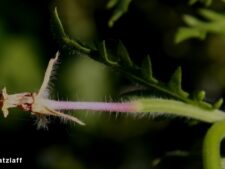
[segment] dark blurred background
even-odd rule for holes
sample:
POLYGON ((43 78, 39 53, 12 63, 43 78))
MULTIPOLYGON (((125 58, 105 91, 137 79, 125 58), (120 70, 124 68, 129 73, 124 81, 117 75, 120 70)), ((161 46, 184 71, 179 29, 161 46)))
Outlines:
MULTIPOLYGON (((189 1, 177 0, 133 0, 127 13, 110 29, 107 24, 113 10, 106 10, 107 1, 101 0, 60 0, 56 1, 44 0, 40 1, 16 0, 1 0, 0 5, 0 85, 2 89, 5 85, 9 93, 29 91, 33 92, 39 89, 49 59, 54 56, 59 47, 56 42, 51 24, 51 12, 56 5, 66 31, 69 35, 89 44, 94 44, 104 39, 120 39, 124 43, 135 62, 139 64, 146 55, 150 54, 153 64, 154 76, 166 83, 177 66, 181 65, 183 69, 183 83, 184 89, 190 92, 202 89, 206 90, 208 102, 213 102, 224 95, 225 83, 225 38, 218 35, 208 35, 205 41, 191 40, 174 45, 174 36, 178 28, 183 25, 182 16, 186 14, 195 14, 197 9, 203 6, 199 3, 191 7, 187 5, 189 1)), ((69 112, 79 117, 87 124, 85 127, 63 122, 58 119, 51 118, 48 130, 36 130, 35 119, 29 113, 11 109, 9 116, 5 119, 1 115, 0 122, 0 157, 23 157, 23 164, 0 164, 0 168, 18 168, 71 169, 183 169, 201 168, 201 153, 202 139, 209 125, 202 123, 196 124, 181 118, 165 118, 153 119, 146 117, 136 118, 124 115, 84 112, 69 112)), ((52 98, 64 100, 107 101, 119 97, 123 90, 136 85, 132 83, 124 77, 103 65, 92 60, 77 51, 73 53, 61 55, 55 79, 52 83, 52 98)), ((225 3, 215 0, 210 8, 221 11, 225 9, 225 3)))

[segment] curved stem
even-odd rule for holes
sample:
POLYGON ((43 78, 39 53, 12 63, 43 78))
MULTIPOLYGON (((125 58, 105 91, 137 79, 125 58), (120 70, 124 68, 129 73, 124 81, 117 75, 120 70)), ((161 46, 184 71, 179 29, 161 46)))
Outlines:
POLYGON ((220 169, 222 168, 221 164, 220 147, 221 142, 225 137, 225 120, 223 120, 212 125, 212 126, 208 131, 204 139, 203 148, 203 163, 204 169, 220 169))
POLYGON ((60 110, 88 110, 93 111, 116 112, 139 113, 149 113, 154 116, 161 115, 173 115, 190 118, 202 121, 211 123, 219 121, 225 119, 225 112, 218 110, 210 110, 206 109, 179 101, 166 99, 156 98, 139 98, 132 101, 115 103, 99 102, 77 102, 65 101, 45 100, 43 101, 45 105, 53 109, 60 110))

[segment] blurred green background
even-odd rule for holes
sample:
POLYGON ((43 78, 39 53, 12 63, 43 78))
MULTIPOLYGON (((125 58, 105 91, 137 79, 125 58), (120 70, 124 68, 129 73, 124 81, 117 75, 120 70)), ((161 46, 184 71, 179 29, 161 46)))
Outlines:
MULTIPOLYGON (((70 36, 92 45, 103 39, 120 39, 124 43, 135 62, 139 64, 146 55, 150 54, 153 64, 154 76, 166 82, 179 64, 183 69, 183 86, 188 92, 202 89, 206 90, 208 102, 213 102, 224 95, 225 83, 225 38, 218 35, 209 34, 205 41, 191 40, 174 45, 174 36, 178 28, 183 25, 182 16, 186 14, 195 14, 197 9, 203 6, 199 3, 191 7, 187 5, 189 1, 177 0, 133 0, 127 13, 110 29, 107 24, 113 10, 106 10, 107 0, 59 0, 55 1, 45 0, 39 1, 1 0, 0 5, 0 85, 2 89, 5 85, 9 93, 14 93, 28 91, 37 91, 40 87, 47 64, 59 48, 51 24, 51 12, 56 5, 66 31, 70 36)), ((13 168, 76 169, 181 169, 201 169, 201 147, 203 137, 209 125, 201 123, 193 125, 184 119, 170 117, 153 119, 146 117, 140 118, 123 115, 87 112, 69 112, 80 117, 87 125, 85 127, 63 122, 55 118, 51 118, 48 131, 36 129, 35 120, 29 113, 11 109, 7 119, 0 117, 0 157, 23 157, 23 164, 7 165, 13 168)), ((51 98, 66 100, 97 101, 108 101, 116 99, 126 90, 138 86, 105 66, 90 59, 78 51, 74 51, 60 56, 60 60, 51 87, 51 98)), ((219 0, 215 0, 210 8, 220 11, 225 10, 225 4, 219 0)))

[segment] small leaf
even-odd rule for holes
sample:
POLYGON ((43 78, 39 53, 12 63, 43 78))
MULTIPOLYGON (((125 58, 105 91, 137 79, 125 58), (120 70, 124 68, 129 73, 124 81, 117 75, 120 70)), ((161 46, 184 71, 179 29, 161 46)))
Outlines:
POLYGON ((60 38, 65 37, 67 37, 62 24, 59 16, 58 13, 57 7, 55 7, 53 13, 52 25, 55 33, 57 37, 58 35, 60 38))
POLYGON ((199 20, 192 16, 188 15, 184 15, 183 18, 184 22, 188 25, 193 27, 196 26, 203 24, 201 23, 203 22, 199 20))
POLYGON ((115 7, 115 9, 111 17, 108 22, 109 27, 113 27, 114 23, 125 13, 127 12, 129 5, 130 4, 132 0, 120 0, 115 4, 113 4, 114 2, 113 3, 111 2, 115 7))
POLYGON ((130 67, 134 66, 133 65, 133 63, 126 48, 120 40, 117 47, 117 58, 118 56, 121 60, 119 61, 121 61, 123 66, 130 67))
POLYGON ((212 1, 213 0, 200 0, 202 1, 198 0, 189 0, 188 4, 191 5, 192 5, 198 2, 198 1, 201 2, 206 6, 207 6, 211 5, 212 1))
POLYGON ((181 84, 182 80, 182 72, 181 67, 178 67, 172 76, 169 82, 169 87, 175 92, 185 97, 189 96, 188 95, 188 93, 182 90, 181 84))
POLYGON ((205 91, 202 90, 198 92, 197 95, 197 100, 199 101, 203 101, 205 99, 205 95, 206 95, 205 91))
POLYGON ((52 23, 54 33, 59 43, 63 45, 62 46, 66 45, 79 50, 83 52, 83 53, 90 54, 92 51, 92 49, 91 49, 87 47, 86 47, 82 44, 76 40, 74 40, 70 39, 67 35, 64 30, 63 25, 58 14, 57 8, 55 7, 54 9, 52 23))
POLYGON ((102 51, 100 48, 101 56, 102 56, 104 61, 111 65, 118 65, 116 61, 112 61, 110 57, 109 58, 109 53, 106 46, 106 42, 105 39, 102 43, 102 51))
POLYGON ((110 9, 114 7, 115 5, 116 7, 116 3, 117 4, 119 0, 109 0, 109 2, 107 4, 107 9, 110 9))
POLYGON ((210 6, 212 4, 212 0, 205 0, 203 1, 205 6, 210 6))
POLYGON ((225 20, 225 16, 215 12, 211 10, 205 9, 200 9, 199 12, 202 16, 211 21, 224 21, 225 20))
POLYGON ((191 38, 198 38, 202 40, 205 39, 206 35, 206 32, 202 30, 200 30, 193 28, 189 28, 181 27, 176 34, 175 39, 175 43, 179 43, 191 38))
POLYGON ((219 100, 214 103, 213 107, 214 109, 218 109, 222 106, 223 102, 223 98, 220 98, 219 100))
POLYGON ((169 84, 169 86, 172 86, 170 87, 175 88, 179 90, 180 88, 181 90, 182 73, 181 67, 179 66, 175 71, 171 77, 169 84))
POLYGON ((157 83, 159 81, 153 77, 152 68, 151 60, 149 56, 148 56, 143 60, 142 67, 142 71, 144 78, 151 82, 157 83))
POLYGON ((189 0, 188 4, 191 5, 195 4, 195 3, 199 1, 197 0, 189 0))

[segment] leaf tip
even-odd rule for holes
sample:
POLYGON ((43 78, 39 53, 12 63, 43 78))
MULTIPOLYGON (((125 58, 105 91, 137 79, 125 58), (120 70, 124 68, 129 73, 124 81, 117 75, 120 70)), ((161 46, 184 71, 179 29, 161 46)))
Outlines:
POLYGON ((220 98, 220 99, 216 101, 213 105, 214 110, 215 109, 218 109, 222 106, 223 102, 223 98, 220 98))
POLYGON ((180 65, 175 71, 171 77, 171 78, 168 85, 169 85, 170 89, 171 89, 175 92, 178 93, 184 97, 188 97, 189 94, 182 89, 182 84, 181 86, 182 80, 182 70, 180 65))
POLYGON ((149 55, 147 55, 143 61, 142 66, 142 71, 144 78, 145 78, 149 81, 151 82, 158 83, 158 80, 153 77, 152 66, 151 59, 149 55))
POLYGON ((198 92, 197 95, 197 100, 199 101, 203 101, 205 98, 206 92, 202 90, 198 92))

